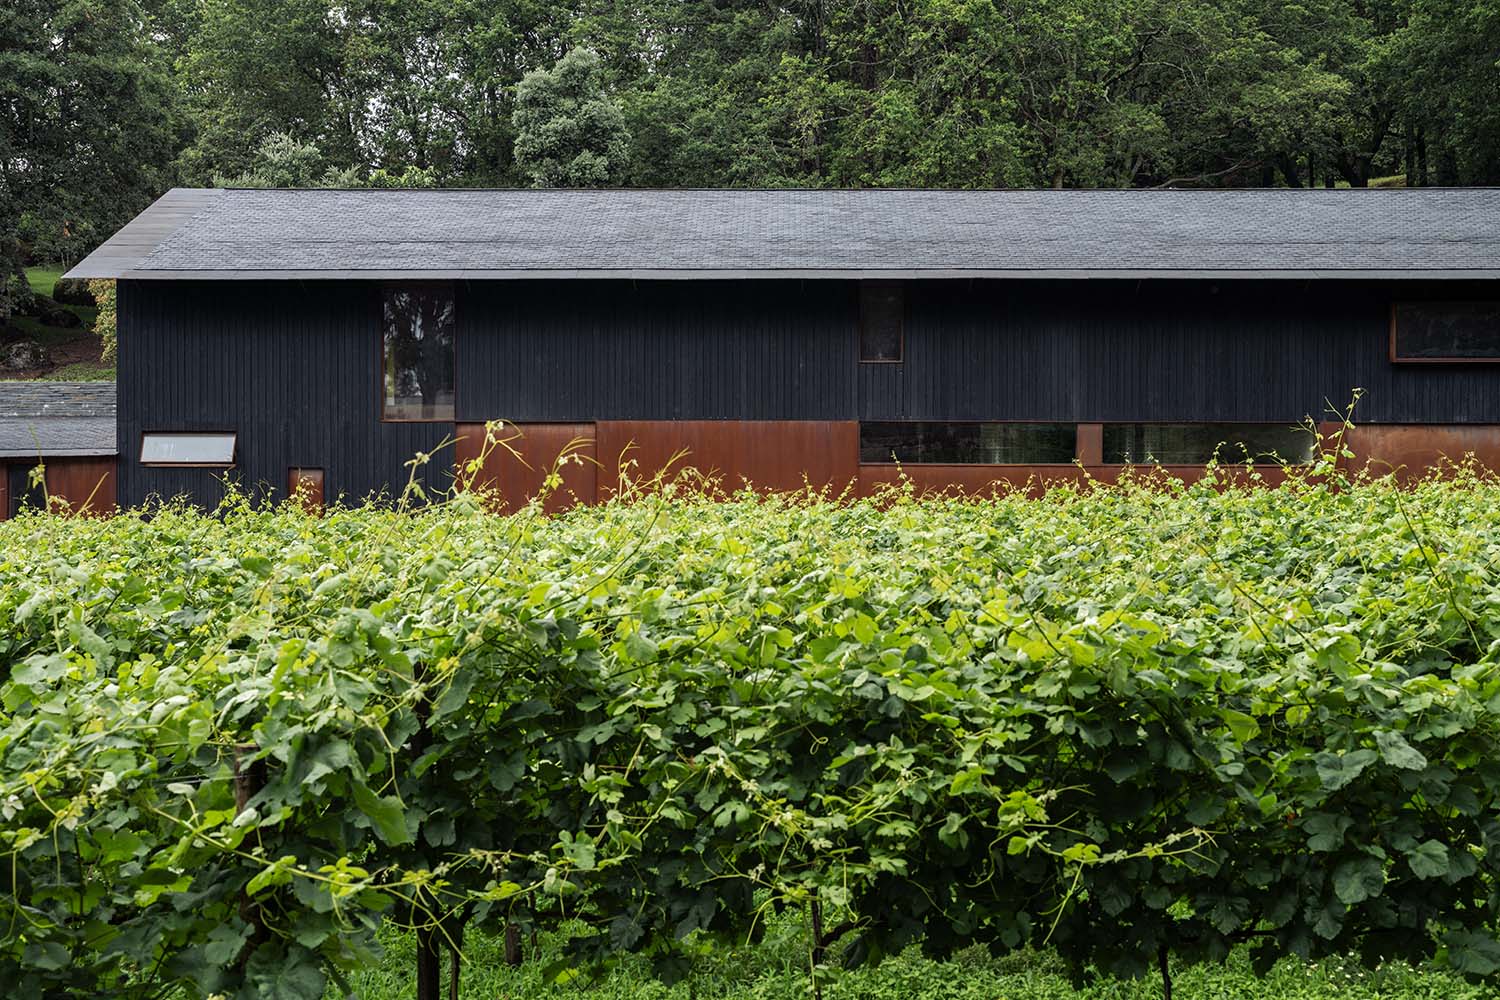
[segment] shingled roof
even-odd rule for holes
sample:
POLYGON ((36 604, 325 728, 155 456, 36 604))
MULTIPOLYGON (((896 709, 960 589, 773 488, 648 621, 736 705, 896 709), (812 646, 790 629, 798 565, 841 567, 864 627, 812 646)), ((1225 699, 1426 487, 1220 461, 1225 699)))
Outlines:
POLYGON ((116 454, 116 385, 112 382, 14 382, 0 382, 0 459, 112 455, 116 454))
POLYGON ((142 279, 398 278, 1045 277, 1500 277, 1500 189, 1100 190, 1095 191, 769 190, 176 190, 170 192, 70 272, 70 276, 142 279))

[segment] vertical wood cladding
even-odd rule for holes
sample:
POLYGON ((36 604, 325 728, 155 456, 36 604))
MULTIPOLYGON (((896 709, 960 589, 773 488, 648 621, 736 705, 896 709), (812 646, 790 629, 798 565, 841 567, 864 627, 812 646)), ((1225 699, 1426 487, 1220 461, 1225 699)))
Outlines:
MULTIPOLYGON (((382 423, 379 409, 380 320, 378 288, 366 282, 119 282, 118 412, 119 496, 122 505, 139 505, 151 497, 191 496, 200 505, 213 506, 222 496, 226 476, 254 495, 285 497, 288 468, 323 468, 326 498, 356 501, 383 491, 400 493, 411 471, 404 466, 418 452, 432 452, 453 431, 453 423, 382 423), (137 462, 143 431, 234 431, 239 435, 236 467, 230 470, 145 468, 137 462)), ((451 452, 436 455, 417 477, 427 489, 445 489, 451 480, 451 452)))
POLYGON ((852 282, 738 281, 734 282, 514 281, 468 283, 460 287, 458 306, 459 420, 506 419, 524 423, 632 419, 850 419, 856 410, 857 298, 852 282))
POLYGON ((484 424, 458 424, 455 457, 461 478, 465 476, 468 463, 483 456, 482 466, 470 484, 492 494, 499 512, 513 512, 544 491, 545 480, 556 465, 562 482, 542 500, 545 513, 557 513, 581 503, 593 503, 597 495, 597 467, 594 425, 589 423, 507 425, 496 432, 497 444, 484 455, 486 428, 484 424), (557 465, 566 452, 567 458, 557 465))
POLYGON ((749 483, 760 489, 779 491, 801 490, 805 484, 821 489, 828 486, 836 495, 858 478, 858 424, 849 421, 599 421, 597 425, 600 497, 606 497, 620 489, 622 476, 645 482, 664 470, 670 479, 678 470, 693 469, 717 481, 720 488, 730 493, 749 483))
POLYGON ((905 419, 1012 419, 1100 421, 1276 421, 1320 416, 1327 406, 1344 408, 1356 386, 1367 390, 1355 414, 1356 422, 1483 422, 1500 420, 1500 366, 1393 366, 1388 359, 1389 311, 1393 298, 1500 297, 1500 287, 1482 288, 1466 283, 1247 282, 1190 282, 1032 282, 920 283, 909 291, 906 349, 897 408, 889 398, 861 397, 861 418, 887 417, 895 407, 905 419))
POLYGON ((472 282, 459 286, 459 413, 462 420, 506 419, 543 422, 603 420, 804 420, 1293 421, 1347 405, 1356 386, 1366 390, 1356 421, 1461 423, 1500 421, 1500 366, 1400 366, 1388 361, 1390 306, 1396 300, 1500 297, 1500 288, 1469 282, 1442 282, 932 281, 907 282, 903 364, 858 363, 858 295, 853 281, 699 281, 695 282, 472 282))
MULTIPOLYGON (((1356 386, 1366 389, 1355 423, 1500 424, 1500 365, 1392 365, 1387 354, 1392 301, 1496 298, 1500 289, 1478 283, 1062 281, 913 281, 906 284, 903 363, 862 366, 858 359, 858 296, 856 282, 767 280, 654 282, 563 281, 456 282, 457 413, 462 424, 498 418, 548 426, 595 424, 598 496, 616 488, 619 449, 634 439, 642 473, 661 465, 681 446, 693 450, 692 465, 718 472, 732 486, 745 476, 765 486, 796 488, 803 472, 836 488, 856 478, 858 420, 1021 420, 1082 423, 1164 421, 1297 421, 1346 404, 1356 386)), ((288 468, 321 468, 329 501, 402 488, 414 453, 434 451, 454 424, 382 423, 379 410, 380 284, 352 280, 313 282, 120 282, 118 498, 126 505, 185 493, 210 506, 220 497, 222 471, 140 467, 140 435, 146 431, 236 431, 239 459, 229 475, 254 493, 284 494, 288 468)), ((421 472, 426 489, 448 485, 454 455, 444 452, 421 472)), ((537 449, 558 448, 555 431, 538 431, 537 449)), ((517 471, 518 499, 536 487, 517 471)))

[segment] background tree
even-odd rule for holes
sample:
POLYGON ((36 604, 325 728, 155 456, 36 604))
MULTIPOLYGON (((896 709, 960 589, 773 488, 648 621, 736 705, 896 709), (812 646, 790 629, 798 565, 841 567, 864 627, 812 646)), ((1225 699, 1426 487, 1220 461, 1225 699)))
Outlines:
POLYGON ((74 261, 170 186, 170 165, 181 142, 175 90, 143 9, 131 0, 18 0, 0 7, 0 276, 0 321, 27 289, 19 269, 29 256, 74 261))
POLYGON ((626 166, 630 138, 620 104, 606 94, 600 57, 589 49, 573 49, 550 70, 539 70, 526 75, 517 87, 515 118, 515 156, 518 169, 537 187, 599 187, 621 178, 626 166))
MULTIPOLYGON (((0 11, 0 270, 13 276, 23 260, 76 258, 172 183, 430 184, 481 185, 1082 187, 1500 184, 1500 2, 1489 0, 1027 0, 634 0, 629 4, 566 0, 10 0, 0 11)), ((0 292, 0 306, 22 291, 13 279, 0 292)))

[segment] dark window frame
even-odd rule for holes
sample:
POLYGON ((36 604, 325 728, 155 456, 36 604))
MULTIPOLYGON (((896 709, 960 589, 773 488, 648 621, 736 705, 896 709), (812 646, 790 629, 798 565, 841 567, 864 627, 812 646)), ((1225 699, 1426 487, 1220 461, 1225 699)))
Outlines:
POLYGON ((1469 357, 1457 356, 1419 357, 1398 354, 1398 313, 1402 306, 1437 305, 1457 305, 1490 302, 1482 299, 1405 299, 1393 301, 1390 306, 1388 356, 1390 363, 1401 365, 1500 365, 1500 350, 1494 355, 1469 357))
POLYGON ((857 316, 856 331, 858 360, 861 365, 900 365, 904 363, 905 349, 906 291, 905 282, 890 280, 869 280, 858 282, 856 291, 857 301, 857 316), (900 300, 897 312, 898 330, 896 358, 866 358, 865 353, 866 307, 865 290, 878 290, 895 290, 899 295, 900 300))
MULTIPOLYGON (((1207 467, 1208 461, 1181 461, 1165 462, 1142 459, 1128 462, 1112 461, 1105 450, 1104 439, 1107 429, 1112 426, 1219 427, 1280 427, 1288 430, 1304 427, 1302 423, 1259 420, 1175 420, 1152 419, 1148 420, 1115 420, 1099 421, 1101 444, 1099 467, 1115 469, 1128 467, 1157 466, 1166 469, 1199 469, 1207 467)), ((1232 460, 1221 455, 1219 466, 1246 467, 1250 465, 1279 464, 1268 457, 1252 456, 1249 462, 1242 459, 1232 460)), ((1322 439, 1318 430, 1308 431, 1312 438, 1313 452, 1308 459, 1294 460, 1281 459, 1284 464, 1296 466, 1308 465, 1316 460, 1317 443, 1322 439)), ((1229 444, 1222 441, 1217 444, 1229 444)))
POLYGON ((375 305, 376 321, 375 326, 376 348, 375 356, 376 376, 377 412, 380 423, 399 424, 434 424, 458 422, 459 408, 459 312, 456 282, 447 280, 378 282, 375 305), (447 417, 390 417, 386 412, 385 296, 389 291, 432 291, 445 292, 453 299, 453 413, 447 417))
POLYGON ((185 469, 236 469, 239 452, 238 431, 227 429, 158 429, 140 431, 137 451, 138 465, 148 468, 185 469), (144 457, 144 446, 149 436, 230 436, 233 440, 230 459, 227 463, 177 462, 168 462, 146 461, 144 457))
MULTIPOLYGON (((975 419, 955 420, 941 420, 902 419, 898 420, 862 420, 858 422, 858 433, 862 434, 863 428, 869 424, 883 424, 1005 425, 1009 426, 1028 425, 1053 426, 1057 427, 1070 426, 1074 427, 1074 457, 1066 462, 927 462, 886 460, 880 461, 866 461, 861 454, 858 458, 857 465, 883 467, 916 466, 927 468, 1048 468, 1063 469, 1077 466, 1080 460, 1078 423, 1071 421, 1032 419, 980 420, 975 419)), ((862 441, 857 441, 857 448, 863 449, 862 441)))

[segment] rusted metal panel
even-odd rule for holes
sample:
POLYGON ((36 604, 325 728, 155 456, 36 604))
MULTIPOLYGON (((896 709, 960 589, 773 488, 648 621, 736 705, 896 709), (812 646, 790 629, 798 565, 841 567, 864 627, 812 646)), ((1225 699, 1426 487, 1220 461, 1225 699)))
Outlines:
POLYGON ((455 456, 460 484, 487 492, 499 512, 514 512, 545 491, 548 477, 555 467, 562 481, 543 498, 543 511, 554 514, 580 504, 594 503, 597 493, 598 468, 595 444, 595 425, 588 423, 518 424, 506 422, 497 429, 496 443, 485 450, 486 425, 482 423, 459 424, 456 429, 457 441, 455 456), (471 476, 469 466, 476 460, 482 460, 471 476))
MULTIPOLYGON (((1035 497, 1054 486, 1095 484, 1112 485, 1120 481, 1127 467, 1118 465, 1055 466, 910 465, 902 467, 891 465, 860 465, 859 496, 878 497, 885 491, 910 487, 917 496, 956 496, 986 498, 1019 492, 1035 497)), ((1286 474, 1276 466, 1259 466, 1252 470, 1244 467, 1219 466, 1218 475, 1221 482, 1242 485, 1276 486, 1285 482, 1286 474)), ((1168 478, 1187 483, 1196 482, 1206 474, 1203 466, 1143 466, 1131 467, 1130 475, 1139 483, 1168 478)))
POLYGON ((1397 425, 1357 424, 1347 432, 1346 443, 1355 458, 1346 460, 1345 466, 1352 471, 1367 471, 1373 475, 1393 474, 1403 481, 1422 477, 1434 469, 1449 469, 1471 457, 1478 466, 1493 472, 1500 471, 1500 424, 1468 425, 1397 425))
POLYGON ((1086 478, 1079 467, 1054 465, 1036 466, 1008 465, 1004 466, 927 464, 899 466, 888 464, 859 465, 859 495, 869 497, 909 484, 917 496, 950 496, 989 497, 1023 491, 1035 496, 1053 485, 1083 482, 1086 478))
POLYGON ((856 481, 858 473, 858 423, 848 421, 602 421, 597 424, 601 498, 618 492, 624 479, 639 483, 650 482, 659 472, 670 480, 697 472, 712 482, 720 492, 734 492, 747 483, 760 491, 798 491, 806 485, 839 493, 856 481))
POLYGON ((1082 423, 1077 425, 1076 448, 1076 459, 1084 465, 1100 465, 1103 461, 1103 425, 1098 423, 1082 423))
POLYGON ((45 481, 49 497, 62 499, 67 502, 69 510, 74 513, 108 514, 114 511, 116 504, 116 459, 111 457, 45 458, 45 481))
POLYGON ((324 470, 320 468, 290 468, 288 472, 288 497, 301 505, 309 513, 321 516, 325 506, 324 489, 324 470))
MULTIPOLYGON (((1166 477, 1186 483, 1193 483, 1203 478, 1207 471, 1206 466, 1192 465, 1142 465, 1130 467, 1116 465, 1086 467, 1090 479, 1103 484, 1118 484, 1128 467, 1135 481, 1150 481, 1154 478, 1166 477)), ((1216 475, 1219 481, 1226 484, 1245 485, 1278 486, 1286 481, 1287 475, 1281 467, 1273 464, 1263 464, 1252 467, 1225 464, 1218 467, 1216 475)))

